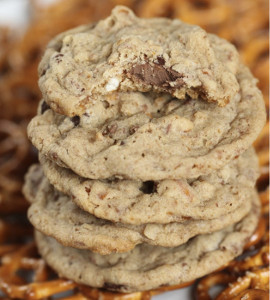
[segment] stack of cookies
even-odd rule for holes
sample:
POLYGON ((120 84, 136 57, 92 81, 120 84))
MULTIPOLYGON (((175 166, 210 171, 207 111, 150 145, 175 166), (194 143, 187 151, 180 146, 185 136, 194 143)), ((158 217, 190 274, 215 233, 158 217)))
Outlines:
POLYGON ((121 6, 115 8, 107 19, 94 24, 79 27, 59 35, 48 46, 39 68, 39 83, 44 98, 40 103, 37 116, 29 123, 28 132, 30 140, 39 151, 40 164, 31 167, 26 177, 24 192, 31 204, 28 214, 29 219, 36 229, 36 240, 40 253, 49 265, 61 276, 83 284, 123 292, 153 289, 165 285, 172 285, 193 280, 225 265, 235 257, 242 253, 243 248, 256 228, 261 210, 257 193, 254 187, 258 174, 258 163, 252 145, 266 121, 263 99, 250 72, 239 60, 238 53, 232 45, 217 36, 209 34, 197 26, 186 24, 178 20, 160 19, 139 19, 127 8, 121 6))

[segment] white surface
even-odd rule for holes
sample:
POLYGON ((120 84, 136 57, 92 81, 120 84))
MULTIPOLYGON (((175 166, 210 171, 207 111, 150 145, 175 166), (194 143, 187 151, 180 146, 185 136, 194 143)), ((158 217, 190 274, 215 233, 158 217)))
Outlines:
POLYGON ((28 5, 28 0, 0 0, 0 25, 7 25, 13 28, 22 29, 23 27, 24 29, 27 24, 29 14, 28 5))
POLYGON ((163 294, 152 297, 152 300, 190 300, 195 298, 193 297, 192 296, 192 289, 189 287, 179 290, 172 291, 164 293, 163 294))
MULTIPOLYGON (((29 16, 28 0, 0 0, 0 25, 8 25, 13 28, 22 29, 26 27, 29 16)), ((152 300, 191 300, 192 298, 191 292, 191 288, 186 288, 180 290, 172 291, 168 292, 152 297, 152 300)), ((58 0, 39 0, 40 5, 43 6, 47 5, 50 3, 57 1, 58 0)))

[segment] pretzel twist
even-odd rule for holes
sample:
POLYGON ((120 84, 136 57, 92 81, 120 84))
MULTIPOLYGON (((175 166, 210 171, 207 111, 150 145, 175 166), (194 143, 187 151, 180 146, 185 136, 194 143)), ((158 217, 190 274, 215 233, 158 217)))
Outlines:
POLYGON ((220 300, 231 299, 237 296, 245 291, 249 289, 253 290, 260 289, 258 290, 268 291, 269 275, 269 268, 264 268, 254 271, 250 272, 252 271, 247 272, 245 276, 241 277, 238 278, 236 282, 230 283, 229 287, 222 292, 216 299, 216 300, 220 300))

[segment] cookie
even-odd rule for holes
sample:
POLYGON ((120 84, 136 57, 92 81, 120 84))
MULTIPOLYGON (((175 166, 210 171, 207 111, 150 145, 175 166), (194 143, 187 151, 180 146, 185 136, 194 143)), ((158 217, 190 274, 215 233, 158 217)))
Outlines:
POLYGON ((201 97, 208 101, 217 103, 221 106, 225 106, 238 92, 239 86, 235 76, 239 63, 239 57, 235 47, 228 42, 212 34, 208 34, 198 26, 187 24, 179 20, 172 20, 159 18, 153 19, 141 19, 136 17, 131 10, 121 5, 112 10, 111 16, 97 23, 79 27, 61 34, 50 42, 39 67, 39 85, 45 100, 56 112, 72 117, 84 114, 98 98, 120 92, 166 92, 179 99, 185 99, 187 95, 193 98, 201 97))
POLYGON ((131 93, 129 98, 126 94, 120 101, 115 101, 115 105, 107 106, 98 102, 96 112, 70 118, 56 113, 45 105, 41 104, 39 111, 39 115, 32 119, 28 127, 28 135, 31 141, 39 151, 60 166, 71 169, 80 176, 93 179, 104 179, 112 177, 145 181, 151 180, 174 179, 185 178, 190 179, 205 175, 223 167, 250 147, 260 132, 265 122, 265 108, 261 93, 256 86, 256 81, 246 67, 242 66, 237 76, 241 89, 240 94, 235 97, 224 107, 198 99, 189 99, 185 101, 180 101, 167 95, 148 93, 131 93))
POLYGON ((247 242, 257 226, 260 210, 259 198, 253 197, 253 207, 249 214, 240 222, 213 233, 196 236, 183 245, 173 248, 167 248, 145 244, 139 245, 128 253, 112 254, 103 256, 87 250, 80 250, 63 246, 55 240, 40 233, 36 232, 36 239, 39 252, 49 265, 58 273, 60 277, 71 279, 78 283, 111 290, 123 292, 130 292, 154 289, 166 285, 174 285, 193 280, 211 272, 225 265, 230 261, 242 253, 244 246, 247 242))
POLYGON ((26 200, 30 203, 34 203, 37 196, 38 190, 38 188, 41 184, 44 178, 44 175, 39 165, 38 164, 35 164, 31 165, 28 171, 25 175, 24 180, 24 184, 22 188, 22 191, 25 196, 26 200))
POLYGON ((199 220, 202 219, 206 220, 213 219, 233 211, 244 204, 249 195, 250 189, 254 187, 257 178, 259 174, 257 158, 254 149, 248 149, 244 154, 221 169, 207 176, 202 176, 194 180, 179 179, 175 180, 149 181, 144 182, 131 180, 91 180, 80 177, 70 170, 58 166, 44 156, 40 156, 40 161, 45 175, 52 185, 58 190, 70 196, 76 205, 99 218, 106 219, 111 221, 131 224, 158 223, 183 222, 190 218, 199 220))
MULTIPOLYGON (((82 210, 72 202, 71 198, 54 189, 48 182, 45 176, 39 186, 34 186, 29 176, 30 181, 25 183, 33 187, 24 190, 37 189, 35 199, 29 199, 33 202, 28 211, 28 218, 35 228, 47 235, 54 237, 63 245, 81 249, 88 249, 101 254, 108 254, 114 252, 125 252, 134 248, 137 244, 146 243, 153 245, 159 245, 167 247, 174 247, 184 243, 195 235, 207 233, 219 230, 227 226, 239 221, 250 211, 252 198, 257 197, 256 191, 250 187, 246 201, 242 206, 231 212, 210 220, 196 220, 188 219, 181 223, 158 224, 152 223, 141 225, 132 225, 120 223, 115 223, 100 219, 82 210)), ((29 198, 27 194, 24 195, 29 198)))

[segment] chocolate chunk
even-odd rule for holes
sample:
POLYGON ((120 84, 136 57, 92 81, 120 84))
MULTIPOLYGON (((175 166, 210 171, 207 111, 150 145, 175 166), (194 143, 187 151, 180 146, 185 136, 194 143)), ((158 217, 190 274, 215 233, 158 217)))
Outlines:
POLYGON ((85 187, 85 190, 88 195, 90 194, 91 190, 90 186, 89 188, 87 187, 85 187))
POLYGON ((138 125, 134 125, 130 127, 129 130, 129 134, 132 135, 138 130, 139 126, 138 125))
POLYGON ((150 85, 161 87, 168 89, 172 89, 182 87, 184 84, 183 78, 183 74, 181 74, 171 69, 166 69, 165 67, 155 63, 152 65, 147 62, 146 63, 138 65, 133 66, 129 72, 127 72, 127 76, 132 79, 136 79, 150 85), (173 82, 173 86, 169 85, 173 82))
POLYGON ((153 181, 146 181, 145 183, 144 181, 140 189, 140 191, 141 191, 145 194, 151 194, 156 192, 157 190, 157 183, 156 183, 153 181))
POLYGON ((62 57, 65 55, 60 53, 56 55, 55 58, 56 62, 58 63, 62 62, 62 57))
POLYGON ((45 69, 43 69, 41 73, 41 77, 45 75, 47 70, 45 69))
POLYGON ((48 110, 49 108, 50 110, 50 106, 44 101, 43 100, 41 107, 41 114, 45 114, 43 113, 48 110))
POLYGON ((121 291, 127 290, 127 287, 124 285, 120 285, 112 283, 105 282, 102 288, 107 289, 105 290, 121 291))
POLYGON ((165 60, 162 56, 158 56, 157 59, 159 65, 164 65, 165 64, 165 60))
POLYGON ((53 152, 52 151, 51 156, 53 160, 57 160, 58 158, 58 157, 57 153, 53 152))
POLYGON ((53 198, 53 201, 57 202, 59 199, 60 195, 59 194, 55 194, 53 198))
POLYGON ((115 122, 115 124, 111 124, 106 126, 102 133, 103 136, 109 135, 109 137, 113 137, 112 136, 117 130, 118 126, 115 122))
POLYGON ((71 120, 74 124, 75 127, 79 125, 80 123, 80 117, 78 116, 73 116, 75 117, 71 118, 71 120))

